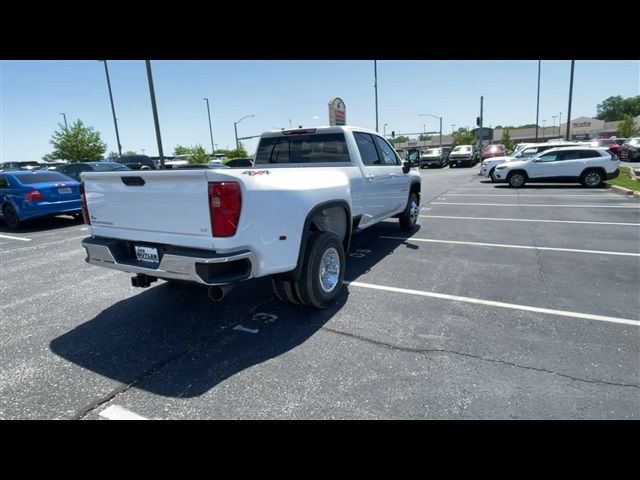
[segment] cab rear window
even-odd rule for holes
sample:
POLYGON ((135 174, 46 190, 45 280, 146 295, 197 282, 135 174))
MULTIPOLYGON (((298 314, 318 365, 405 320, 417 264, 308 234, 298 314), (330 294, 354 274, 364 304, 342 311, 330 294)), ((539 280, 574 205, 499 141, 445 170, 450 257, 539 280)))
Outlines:
POLYGON ((266 164, 313 164, 351 162, 343 133, 328 133, 326 134, 313 134, 277 137, 267 137, 261 139, 255 158, 255 165, 266 164))

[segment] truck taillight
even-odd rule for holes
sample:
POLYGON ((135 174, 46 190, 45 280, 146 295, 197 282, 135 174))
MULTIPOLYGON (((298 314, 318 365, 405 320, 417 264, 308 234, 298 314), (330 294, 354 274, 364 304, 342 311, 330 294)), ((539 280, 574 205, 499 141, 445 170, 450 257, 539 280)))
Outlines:
POLYGON ((25 200, 30 201, 44 201, 44 198, 42 194, 37 190, 32 190, 25 195, 25 200))
POLYGON ((80 182, 80 186, 79 188, 81 196, 81 201, 84 223, 88 225, 91 225, 90 218, 88 212, 87 204, 86 199, 85 193, 84 182, 80 182))
POLYGON ((229 237, 235 235, 237 229, 241 207, 241 192, 239 183, 233 182, 211 182, 208 184, 209 206, 212 231, 212 236, 219 237, 229 237))

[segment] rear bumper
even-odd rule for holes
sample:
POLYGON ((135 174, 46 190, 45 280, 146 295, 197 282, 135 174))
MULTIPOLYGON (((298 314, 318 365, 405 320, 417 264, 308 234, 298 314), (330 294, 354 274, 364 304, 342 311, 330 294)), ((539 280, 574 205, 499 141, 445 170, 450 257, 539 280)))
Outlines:
POLYGON ((23 204, 18 210, 18 215, 21 220, 31 219, 40 217, 64 214, 81 213, 81 202, 79 198, 78 200, 63 201, 57 202, 39 202, 31 205, 23 204))
POLYGON ((137 274, 145 274, 152 277, 187 281, 209 286, 235 283, 255 276, 255 269, 257 265, 257 260, 254 254, 248 250, 223 254, 219 254, 214 251, 186 248, 163 245, 96 237, 88 237, 81 242, 87 253, 86 261, 91 264, 137 274), (159 265, 147 264, 136 259, 134 251, 134 244, 142 246, 157 248, 160 258, 159 265))
POLYGON ((620 170, 618 169, 615 170, 617 171, 610 173, 606 173, 606 179, 608 180, 613 179, 619 176, 620 170))
POLYGON ((420 161, 420 166, 428 166, 435 165, 440 166, 444 165, 445 161, 444 158, 440 157, 432 157, 434 158, 422 159, 420 161))

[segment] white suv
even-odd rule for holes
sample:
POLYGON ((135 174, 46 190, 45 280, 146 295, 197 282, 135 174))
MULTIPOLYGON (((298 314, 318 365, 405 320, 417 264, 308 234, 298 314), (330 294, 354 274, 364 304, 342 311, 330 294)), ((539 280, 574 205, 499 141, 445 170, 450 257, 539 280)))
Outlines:
POLYGON ((494 176, 497 182, 507 182, 512 187, 518 188, 529 182, 580 182, 586 187, 599 187, 605 180, 617 177, 619 173, 619 158, 604 148, 570 147, 550 149, 533 157, 498 165, 495 169, 494 176))
POLYGON ((482 161, 480 174, 491 179, 494 183, 497 181, 495 177, 495 168, 502 163, 525 159, 529 157, 532 157, 544 151, 554 148, 563 148, 581 146, 577 143, 564 143, 560 144, 540 143, 534 144, 520 144, 512 154, 511 156, 504 156, 489 158, 482 161))

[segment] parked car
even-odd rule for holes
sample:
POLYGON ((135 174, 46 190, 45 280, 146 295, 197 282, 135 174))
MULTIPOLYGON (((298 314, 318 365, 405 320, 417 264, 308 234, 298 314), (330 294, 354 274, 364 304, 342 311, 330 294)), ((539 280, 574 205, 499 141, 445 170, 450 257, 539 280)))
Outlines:
POLYGON ((637 161, 640 157, 640 137, 634 137, 626 140, 623 144, 621 148, 621 158, 630 161, 637 161))
POLYGON ((18 171, 0 172, 0 211, 9 229, 17 229, 22 221, 35 218, 63 214, 71 214, 78 218, 81 216, 81 205, 79 183, 67 176, 58 172, 46 170, 30 171, 18 171))
POLYGON ((451 169, 455 166, 466 166, 470 167, 476 164, 478 160, 478 156, 476 147, 472 145, 459 145, 454 147, 449 156, 449 165, 451 169))
MULTIPOLYGON (((164 169, 172 169, 187 165, 189 164, 187 157, 188 156, 182 155, 171 157, 166 157, 164 160, 164 169)), ((156 163, 156 164, 159 169, 159 163, 156 163)))
POLYGON ((449 156, 451 151, 451 147, 443 147, 441 148, 435 148, 427 149, 420 157, 420 168, 430 167, 428 166, 436 165, 440 167, 443 167, 448 164, 449 160, 449 156))
POLYGON ((534 156, 544 151, 554 148, 561 148, 579 146, 581 145, 578 143, 548 143, 529 144, 510 156, 494 157, 482 160, 480 174, 491 179, 494 182, 496 182, 495 173, 495 168, 502 163, 529 158, 534 156))
POLYGON ((145 155, 127 155, 118 157, 115 161, 135 170, 152 170, 157 168, 153 160, 149 157, 145 155))
POLYGON ((490 145, 486 147, 483 151, 481 156, 483 160, 487 158, 495 157, 499 157, 508 155, 508 153, 505 146, 501 144, 497 144, 495 145, 490 145))
POLYGON ((619 174, 619 158, 606 148, 592 148, 581 146, 576 147, 554 148, 532 157, 506 163, 497 166, 495 170, 495 177, 497 182, 507 182, 511 187, 518 188, 523 186, 528 182, 580 182, 586 187, 592 188, 601 186, 605 179, 616 178, 619 174))
POLYGON ((622 150, 621 145, 625 139, 594 139, 590 144, 591 147, 604 147, 610 150, 620 158, 622 154, 622 150))
POLYGON ((243 158, 236 158, 229 160, 225 163, 226 166, 232 168, 243 168, 252 167, 253 165, 253 159, 249 157, 245 157, 243 158))
POLYGON ((57 166, 54 170, 66 175, 80 182, 80 174, 83 172, 93 171, 97 172, 116 171, 125 171, 132 170, 125 165, 115 162, 107 162, 105 161, 101 162, 95 161, 97 162, 79 162, 57 166))
POLYGON ((42 168, 45 164, 35 161, 12 161, 0 163, 0 171, 19 170, 36 170, 42 168))

